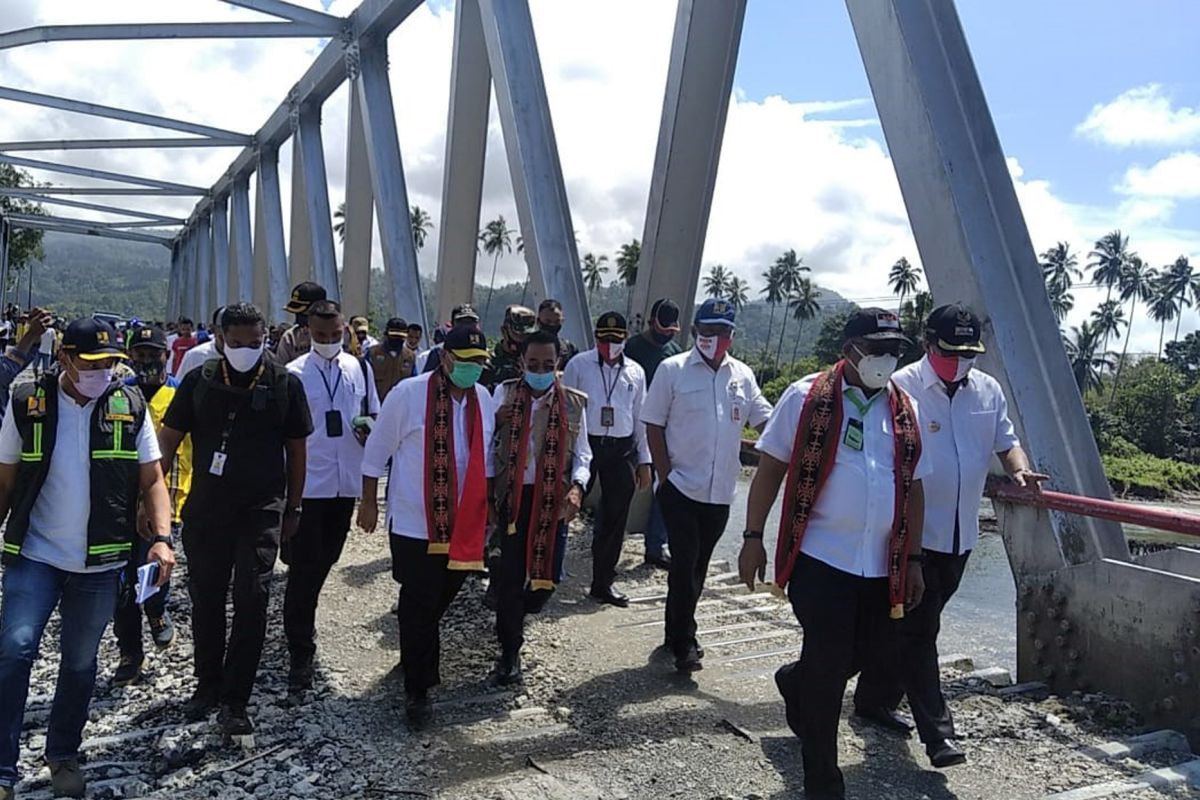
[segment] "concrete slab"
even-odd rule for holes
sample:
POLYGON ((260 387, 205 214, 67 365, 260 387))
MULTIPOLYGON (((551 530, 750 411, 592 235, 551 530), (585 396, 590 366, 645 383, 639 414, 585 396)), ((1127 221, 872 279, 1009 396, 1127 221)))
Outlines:
POLYGON ((1200 759, 1195 759, 1179 765, 1163 768, 1148 772, 1126 781, 1114 781, 1075 789, 1046 796, 1046 800, 1092 800, 1124 794, 1145 789, 1163 789, 1186 786, 1200 787, 1200 759))
POLYGON ((1138 563, 1144 566, 1194 578, 1200 578, 1200 549, 1184 547, 1178 547, 1146 554, 1138 559, 1138 563))

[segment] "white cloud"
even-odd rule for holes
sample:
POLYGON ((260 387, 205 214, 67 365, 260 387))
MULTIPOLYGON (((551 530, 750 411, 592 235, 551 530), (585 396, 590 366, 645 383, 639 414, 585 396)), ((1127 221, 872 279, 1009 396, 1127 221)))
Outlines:
POLYGON ((1127 170, 1122 181, 1116 188, 1120 193, 1144 198, 1171 199, 1200 198, 1200 152, 1179 152, 1159 161, 1149 167, 1133 166, 1127 170))
POLYGON ((1186 145, 1200 140, 1200 111, 1188 106, 1174 107, 1160 84, 1153 83, 1126 91, 1108 103, 1095 104, 1087 118, 1075 128, 1077 134, 1101 143, 1116 146, 1154 145, 1159 146, 1186 145))

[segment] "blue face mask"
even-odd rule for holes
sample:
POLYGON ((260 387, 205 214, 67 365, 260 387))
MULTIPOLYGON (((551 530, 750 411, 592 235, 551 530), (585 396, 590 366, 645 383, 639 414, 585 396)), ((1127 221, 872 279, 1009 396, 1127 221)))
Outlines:
POLYGON ((524 381, 536 392, 541 392, 550 388, 554 383, 556 375, 553 371, 545 373, 536 373, 524 372, 524 381))

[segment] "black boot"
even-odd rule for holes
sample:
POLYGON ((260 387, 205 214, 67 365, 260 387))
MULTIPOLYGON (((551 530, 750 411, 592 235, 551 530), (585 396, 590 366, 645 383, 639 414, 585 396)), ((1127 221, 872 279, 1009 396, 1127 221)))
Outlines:
POLYGON ((498 660, 494 669, 495 683, 500 686, 506 686, 521 682, 523 677, 519 652, 514 650, 504 652, 498 660))

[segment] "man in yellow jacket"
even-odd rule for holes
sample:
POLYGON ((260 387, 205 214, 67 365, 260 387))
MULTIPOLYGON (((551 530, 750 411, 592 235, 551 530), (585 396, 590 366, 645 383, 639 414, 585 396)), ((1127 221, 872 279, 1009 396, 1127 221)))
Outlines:
MULTIPOLYGON (((155 644, 160 650, 168 647, 174 639, 174 628, 166 607, 169 583, 164 585, 140 607, 135 603, 136 566, 145 562, 144 551, 150 547, 150 541, 144 537, 139 514, 139 533, 143 533, 135 542, 135 555, 116 609, 113 626, 121 656, 113 678, 114 685, 125 686, 140 679, 144 656, 142 637, 142 617, 144 612, 155 644)), ((167 369, 169 354, 164 331, 149 326, 134 328, 129 335, 130 362, 136 376, 126 382, 140 388, 147 401, 147 407, 156 432, 160 429, 165 414, 174 396, 178 383, 169 376, 167 369)), ((191 486, 192 468, 192 451, 190 437, 181 445, 172 469, 165 475, 172 504, 172 537, 178 537, 181 511, 191 486)))

